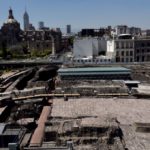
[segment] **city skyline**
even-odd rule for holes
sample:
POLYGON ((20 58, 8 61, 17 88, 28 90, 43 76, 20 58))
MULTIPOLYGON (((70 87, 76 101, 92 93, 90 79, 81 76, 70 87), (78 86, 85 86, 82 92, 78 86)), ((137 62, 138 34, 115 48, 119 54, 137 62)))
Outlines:
POLYGON ((13 9, 15 18, 21 25, 22 30, 23 28, 23 15, 26 8, 30 18, 30 21, 37 29, 39 21, 44 21, 45 25, 51 28, 55 28, 59 27, 65 30, 66 24, 71 24, 74 31, 75 30, 79 30, 82 28, 95 28, 104 27, 110 25, 114 26, 124 24, 130 26, 136 26, 141 28, 146 29, 150 28, 150 24, 149 17, 150 12, 149 8, 150 2, 147 0, 131 0, 133 1, 127 0, 126 1, 120 0, 114 0, 110 1, 102 0, 52 0, 44 0, 44 2, 37 0, 24 0, 20 1, 14 0, 8 1, 0 1, 0 11, 2 15, 0 17, 0 27, 7 19, 9 6, 13 9))

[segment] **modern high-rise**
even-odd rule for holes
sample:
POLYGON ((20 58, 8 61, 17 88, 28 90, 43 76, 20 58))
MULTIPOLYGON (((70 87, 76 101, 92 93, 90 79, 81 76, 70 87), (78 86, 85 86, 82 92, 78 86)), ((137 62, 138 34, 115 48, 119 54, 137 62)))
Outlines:
POLYGON ((68 25, 66 26, 67 34, 71 34, 71 25, 68 25))
POLYGON ((41 29, 45 28, 44 27, 44 22, 42 21, 41 20, 38 24, 38 28, 41 29))
POLYGON ((29 30, 29 23, 30 25, 29 20, 29 16, 26 10, 23 17, 24 19, 24 29, 25 31, 29 30))

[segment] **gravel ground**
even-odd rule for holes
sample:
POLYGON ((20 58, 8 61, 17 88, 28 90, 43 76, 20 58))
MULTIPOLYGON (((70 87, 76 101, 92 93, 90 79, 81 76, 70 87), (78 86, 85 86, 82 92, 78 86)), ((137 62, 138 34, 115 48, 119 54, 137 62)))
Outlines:
MULTIPOLYGON (((70 98, 68 102, 66 102, 62 99, 54 99, 53 103, 52 116, 55 117, 69 117, 74 118, 81 116, 87 116, 87 117, 91 116, 95 117, 95 116, 99 117, 97 119, 102 118, 113 118, 115 117, 120 122, 120 126, 123 131, 125 143, 126 143, 126 147, 130 150, 150 150, 150 133, 143 133, 137 132, 136 133, 134 124, 135 122, 150 123, 150 98, 149 100, 139 99, 122 99, 114 98, 110 99, 94 98, 89 99, 87 98, 82 98, 80 99, 71 99, 70 98)), ((96 118, 94 119, 88 119, 92 121, 100 122, 101 121, 96 121, 96 118)))
POLYGON ((145 122, 143 123, 149 122, 150 124, 150 100, 138 99, 122 99, 114 98, 110 99, 94 98, 89 98, 91 99, 86 98, 82 98, 80 99, 70 99, 68 100, 70 101, 66 102, 62 99, 54 99, 52 114, 52 116, 57 117, 69 117, 88 116, 108 117, 116 117, 118 121, 122 124, 128 124, 126 125, 132 124, 136 122, 145 122))

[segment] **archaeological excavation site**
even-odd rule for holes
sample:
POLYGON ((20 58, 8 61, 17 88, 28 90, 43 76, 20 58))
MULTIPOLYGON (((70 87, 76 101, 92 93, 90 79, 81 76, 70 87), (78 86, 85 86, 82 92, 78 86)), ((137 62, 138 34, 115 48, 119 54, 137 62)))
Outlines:
POLYGON ((0 70, 0 150, 149 150, 150 148, 150 94, 150 75, 149 66, 124 66, 120 67, 116 66, 110 67, 112 66, 102 67, 70 68, 63 66, 54 65, 49 66, 45 65, 38 66, 7 69, 0 70))

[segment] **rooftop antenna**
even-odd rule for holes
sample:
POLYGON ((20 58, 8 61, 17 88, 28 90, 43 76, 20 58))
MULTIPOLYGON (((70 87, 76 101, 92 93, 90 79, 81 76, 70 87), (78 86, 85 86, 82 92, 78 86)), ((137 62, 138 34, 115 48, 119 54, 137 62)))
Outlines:
POLYGON ((27 12, 27 7, 25 5, 25 12, 27 12))

